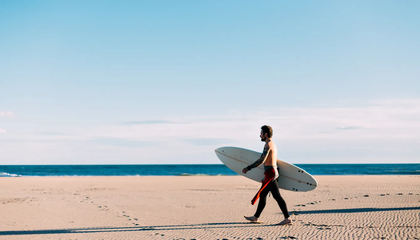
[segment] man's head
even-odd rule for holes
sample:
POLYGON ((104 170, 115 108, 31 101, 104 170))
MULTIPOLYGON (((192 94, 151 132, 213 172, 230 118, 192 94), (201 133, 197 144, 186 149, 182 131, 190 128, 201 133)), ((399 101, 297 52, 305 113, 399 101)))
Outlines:
POLYGON ((266 125, 265 125, 261 127, 261 131, 260 138, 261 136, 261 141, 266 141, 266 139, 270 139, 272 137, 273 133, 273 131, 271 127, 266 125))

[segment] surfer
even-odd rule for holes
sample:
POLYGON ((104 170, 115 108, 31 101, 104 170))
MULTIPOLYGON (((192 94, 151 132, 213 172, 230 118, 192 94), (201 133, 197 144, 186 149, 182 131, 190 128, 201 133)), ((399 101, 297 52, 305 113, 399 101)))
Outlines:
POLYGON ((278 184, 276 180, 279 176, 277 168, 277 148, 275 144, 272 140, 273 131, 270 126, 265 125, 261 127, 261 131, 260 135, 261 141, 265 142, 264 150, 261 156, 257 161, 243 169, 242 172, 245 174, 253 168, 257 167, 264 163, 264 178, 262 181, 262 185, 260 189, 252 200, 251 202, 253 206, 259 197, 260 200, 256 212, 253 216, 248 217, 244 216, 247 220, 253 222, 257 222, 266 204, 266 199, 269 192, 271 192, 273 197, 277 202, 284 216, 284 220, 276 225, 285 225, 291 223, 291 219, 287 209, 286 203, 280 194, 278 184))

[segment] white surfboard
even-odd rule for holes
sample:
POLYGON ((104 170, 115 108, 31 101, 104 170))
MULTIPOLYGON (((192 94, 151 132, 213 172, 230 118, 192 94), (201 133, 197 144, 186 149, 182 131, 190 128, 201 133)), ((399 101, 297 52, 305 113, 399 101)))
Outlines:
MULTIPOLYGON (((264 176, 264 168, 263 164, 258 167, 253 169, 245 174, 242 171, 244 168, 253 163, 261 157, 261 153, 255 151, 234 147, 222 147, 215 150, 217 156, 225 165, 235 172, 260 183, 264 176)), ((277 159, 277 164, 279 168, 279 175, 278 182, 279 188, 292 191, 311 191, 317 187, 317 182, 314 177, 302 169, 292 164, 277 159)))

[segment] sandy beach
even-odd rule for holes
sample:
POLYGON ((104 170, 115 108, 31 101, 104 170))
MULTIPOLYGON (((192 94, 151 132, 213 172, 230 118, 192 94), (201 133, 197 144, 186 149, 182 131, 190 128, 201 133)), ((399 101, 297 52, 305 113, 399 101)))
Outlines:
POLYGON ((273 198, 268 198, 266 207, 260 218, 263 224, 252 224, 243 219, 243 215, 253 215, 257 206, 251 206, 250 201, 260 185, 242 176, 167 176, 163 177, 20 177, 0 179, 0 239, 420 239, 420 176, 315 176, 319 184, 318 188, 309 192, 280 191, 286 201, 294 223, 286 226, 274 226, 284 218, 273 198))

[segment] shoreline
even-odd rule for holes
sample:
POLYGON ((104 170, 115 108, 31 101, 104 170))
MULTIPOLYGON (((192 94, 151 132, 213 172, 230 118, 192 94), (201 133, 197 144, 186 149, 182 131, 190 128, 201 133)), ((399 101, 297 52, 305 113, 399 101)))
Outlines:
MULTIPOLYGON (((8 176, 0 177, 0 179, 19 178, 74 178, 72 177, 79 178, 89 177, 106 178, 119 177, 123 178, 128 177, 126 178, 135 177, 242 177, 246 178, 245 176, 239 175, 218 175, 196 174, 187 174, 185 175, 65 175, 61 176, 57 175, 41 176, 8 176)), ((402 177, 404 176, 409 177, 420 177, 420 174, 359 174, 337 175, 317 175, 311 174, 311 176, 316 177, 364 177, 369 176, 374 177, 376 176, 381 177, 385 176, 402 177)))

